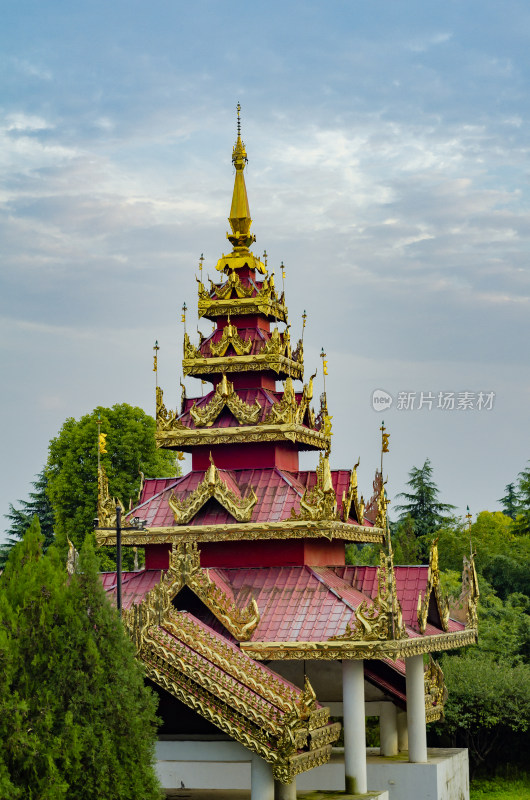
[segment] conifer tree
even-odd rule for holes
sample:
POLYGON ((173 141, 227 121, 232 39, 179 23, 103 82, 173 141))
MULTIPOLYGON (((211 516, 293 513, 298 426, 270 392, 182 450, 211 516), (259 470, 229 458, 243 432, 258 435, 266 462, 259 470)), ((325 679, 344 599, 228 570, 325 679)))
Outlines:
POLYGON ((13 504, 9 504, 9 512, 5 516, 9 521, 10 525, 6 532, 7 540, 0 548, 0 568, 4 566, 11 548, 16 542, 21 540, 29 527, 34 516, 38 517, 42 534, 44 538, 43 547, 45 551, 54 540, 54 515, 52 506, 47 494, 47 480, 44 467, 32 483, 34 491, 30 492, 28 499, 18 501, 21 508, 15 508, 13 504))
POLYGON ((519 499, 515 488, 515 484, 512 482, 506 485, 505 490, 506 494, 499 501, 503 508, 503 513, 515 521, 519 507, 519 499))
POLYGON ((155 730, 155 699, 144 686, 142 671, 116 611, 110 606, 97 575, 95 555, 89 541, 80 554, 79 572, 69 579, 54 547, 43 555, 38 521, 35 517, 25 538, 12 549, 0 582, 0 656, 7 665, 0 704, 0 787, 12 785, 12 792, 0 796, 35 800, 92 799, 103 796, 107 800, 159 800, 159 790, 153 766, 155 730))
POLYGON ((518 496, 519 504, 516 517, 513 528, 514 533, 521 535, 526 535, 530 534, 530 467, 518 474, 518 496))
POLYGON ((421 543, 421 550, 420 555, 424 560, 428 553, 429 545, 429 540, 444 523, 450 521, 449 512, 455 509, 454 505, 438 502, 439 491, 432 477, 433 470, 428 457, 421 468, 413 467, 409 473, 409 479, 407 484, 412 491, 402 493, 397 496, 404 498, 407 502, 397 506, 395 511, 401 511, 400 523, 409 517, 414 521, 414 533, 421 543))

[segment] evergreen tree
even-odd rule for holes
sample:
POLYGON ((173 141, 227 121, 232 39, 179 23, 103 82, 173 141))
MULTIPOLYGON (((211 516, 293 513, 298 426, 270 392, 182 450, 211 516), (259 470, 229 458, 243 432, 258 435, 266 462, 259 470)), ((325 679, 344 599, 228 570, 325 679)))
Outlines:
POLYGON ((409 473, 409 479, 407 484, 412 491, 399 494, 398 496, 403 498, 408 502, 396 506, 396 511, 402 511, 399 521, 403 522, 408 516, 413 520, 415 535, 421 542, 420 557, 425 558, 428 553, 429 545, 429 538, 433 536, 442 525, 450 520, 448 513, 454 509, 454 505, 438 502, 439 491, 432 478, 433 469, 428 457, 421 468, 413 467, 409 473))
POLYGON ((160 796, 153 765, 156 716, 154 697, 144 685, 142 671, 116 611, 110 606, 98 577, 94 553, 89 541, 81 552, 80 571, 69 580, 53 546, 43 556, 39 524, 36 518, 23 541, 13 547, 0 582, 0 657, 9 669, 1 672, 3 682, 0 700, 0 787, 4 792, 0 797, 21 797, 33 800, 61 800, 68 797, 84 800, 103 797, 107 800, 154 800, 160 796))
POLYGON ((530 467, 520 472, 518 478, 518 496, 519 504, 513 530, 517 535, 526 535, 530 534, 530 467))
POLYGON ((43 547, 45 551, 53 541, 54 535, 54 515, 52 506, 46 492, 47 486, 47 477, 43 468, 32 484, 34 491, 30 492, 28 500, 18 501, 21 507, 17 509, 10 503, 9 512, 5 516, 11 524, 6 531, 7 542, 0 547, 0 568, 4 566, 12 546, 22 539, 36 514, 39 520, 41 532, 44 538, 43 547))
POLYGON ((421 546, 415 534, 415 523, 413 518, 408 514, 403 520, 396 524, 391 524, 391 531, 394 554, 394 561, 396 564, 409 565, 416 565, 420 563, 421 546))
POLYGON ((140 471, 147 477, 173 476, 177 474, 175 454, 170 451, 157 450, 155 442, 155 420, 140 409, 122 403, 109 408, 100 407, 78 420, 68 417, 56 438, 51 440, 46 471, 48 482, 47 492, 55 514, 55 526, 56 540, 62 555, 66 554, 68 537, 79 550, 87 533, 91 531, 97 510, 98 415, 101 421, 101 432, 107 434, 106 452, 100 455, 108 476, 110 493, 127 505, 130 498, 136 500, 140 484, 140 471))
POLYGON ((515 521, 519 507, 519 499, 515 488, 515 484, 512 482, 506 485, 505 490, 506 493, 504 497, 499 500, 503 508, 503 513, 515 521))

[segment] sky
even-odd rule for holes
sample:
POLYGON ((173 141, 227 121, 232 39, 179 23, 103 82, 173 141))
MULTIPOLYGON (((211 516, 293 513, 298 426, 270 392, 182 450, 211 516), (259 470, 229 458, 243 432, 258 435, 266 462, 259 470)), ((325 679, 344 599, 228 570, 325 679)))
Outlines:
MULTIPOLYGON (((177 404, 182 356, 181 305, 188 303, 188 331, 197 329, 195 275, 203 252, 205 274, 215 277, 214 263, 229 248, 225 236, 233 183, 231 158, 237 101, 242 105, 242 129, 249 159, 246 178, 258 256, 266 249, 278 283, 283 260, 292 339, 299 338, 303 310, 308 314, 304 340, 306 377, 318 366, 315 397, 322 391, 321 347, 328 356, 327 395, 333 422, 332 466, 351 467, 360 456, 359 487, 368 498, 379 457, 381 420, 391 435, 384 468, 392 510, 411 470, 430 459, 442 501, 456 505, 458 514, 498 509, 505 488, 530 461, 530 372, 528 354, 530 306, 529 72, 530 6, 522 1, 343 0, 241 3, 117 0, 98 2, 18 0, 4 4, 0 40, 0 344, 2 360, 3 477, 0 486, 0 516, 26 495, 46 461, 48 443, 68 417, 78 418, 98 406, 126 402, 154 413, 153 344, 159 340, 159 380, 168 408, 177 404)), ((201 392, 192 378, 186 380, 188 397, 201 392)), ((315 456, 305 455, 304 467, 315 465, 315 456)))

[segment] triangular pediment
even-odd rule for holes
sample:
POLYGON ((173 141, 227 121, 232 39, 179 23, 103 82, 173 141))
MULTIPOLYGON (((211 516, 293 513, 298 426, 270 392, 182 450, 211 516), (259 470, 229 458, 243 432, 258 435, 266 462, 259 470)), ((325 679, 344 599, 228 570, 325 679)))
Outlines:
POLYGON ((176 524, 188 524, 211 498, 215 498, 220 505, 239 522, 246 522, 250 521, 253 509, 258 499, 252 487, 243 496, 231 479, 232 486, 228 486, 228 480, 215 466, 210 456, 211 464, 204 477, 195 490, 182 498, 173 493, 169 499, 169 505, 173 512, 176 524))

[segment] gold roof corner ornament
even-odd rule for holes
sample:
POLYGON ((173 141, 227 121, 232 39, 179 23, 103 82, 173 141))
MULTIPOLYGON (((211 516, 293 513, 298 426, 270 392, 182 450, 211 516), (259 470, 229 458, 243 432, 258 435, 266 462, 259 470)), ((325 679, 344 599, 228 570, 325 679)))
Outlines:
POLYGON ((116 523, 116 506, 120 507, 122 515, 125 515, 125 508, 121 501, 110 496, 108 484, 108 478, 103 463, 98 466, 98 502, 97 509, 98 527, 103 528, 108 528, 115 527, 116 523))
POLYGON ((317 479, 315 486, 310 489, 306 488, 300 502, 300 512, 297 516, 293 508, 291 512, 292 519, 321 520, 333 520, 337 519, 337 501, 335 492, 333 487, 331 471, 327 454, 321 453, 316 471, 317 479))
POLYGON ((450 610, 451 616, 458 621, 465 623, 467 629, 471 629, 478 630, 478 601, 480 595, 476 570, 474 560, 474 553, 471 551, 469 559, 465 556, 463 560, 462 583, 462 587, 460 595, 458 599, 452 599, 450 610))
MULTIPOLYGON (((186 426, 178 420, 178 412, 168 411, 163 401, 163 391, 158 385, 156 388, 156 426, 157 432, 162 431, 181 430, 186 429, 186 426)), ((183 386, 183 391, 184 399, 185 401, 185 389, 183 386)))
POLYGON ((434 595, 436 606, 440 620, 441 627, 446 632, 448 631, 449 615, 449 603, 447 598, 442 592, 440 582, 440 574, 438 560, 438 539, 434 539, 430 550, 428 576, 426 590, 422 599, 421 592, 418 598, 418 625, 421 633, 424 633, 427 625, 431 603, 431 596, 434 595))
POLYGON ((381 550, 378 571, 378 594, 371 604, 364 600, 359 605, 352 615, 353 622, 347 623, 345 633, 338 636, 331 637, 330 641, 340 641, 365 642, 407 639, 407 633, 402 617, 401 607, 398 600, 392 559, 381 550))
POLYGON ((197 513, 210 498, 214 498, 239 522, 246 522, 250 521, 253 509, 257 502, 257 496, 251 486, 245 497, 238 496, 230 490, 222 478, 217 468, 214 464, 210 453, 210 464, 201 483, 185 498, 181 500, 172 494, 168 502, 174 514, 176 525, 182 525, 190 522, 197 513))
POLYGON ((73 575, 77 570, 79 556, 78 552, 73 544, 67 536, 68 550, 66 565, 66 571, 69 576, 73 575))
POLYGON ((349 518, 352 504, 353 504, 357 521, 362 526, 364 522, 364 501, 362 497, 359 500, 358 491, 357 469, 360 463, 360 457, 352 470, 350 477, 349 487, 347 492, 343 492, 342 501, 342 518, 345 523, 349 518))
POLYGON ((386 497, 386 493, 384 487, 386 481, 381 481, 381 485, 379 491, 379 495, 377 499, 377 515, 375 521, 375 526, 381 528, 386 531, 387 525, 387 508, 391 501, 386 497))

